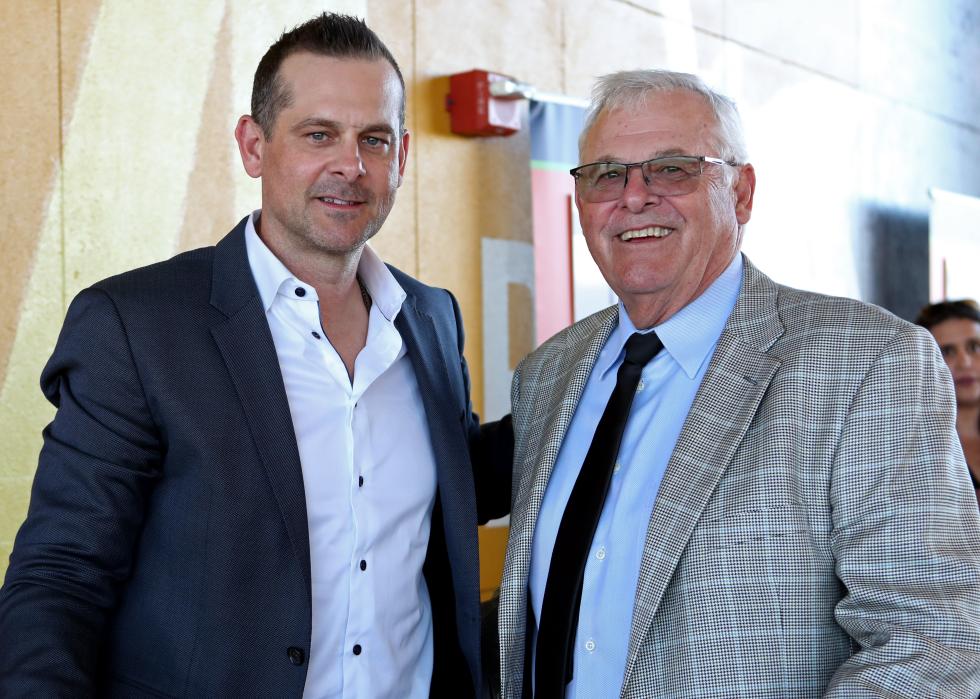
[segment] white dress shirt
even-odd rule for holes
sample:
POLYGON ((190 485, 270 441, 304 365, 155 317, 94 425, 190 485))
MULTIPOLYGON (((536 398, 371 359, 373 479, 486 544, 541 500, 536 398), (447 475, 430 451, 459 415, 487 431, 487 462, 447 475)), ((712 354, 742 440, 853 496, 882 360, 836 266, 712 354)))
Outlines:
POLYGON ((313 287, 298 280, 264 244, 255 231, 256 210, 246 225, 246 251, 272 334, 290 408, 303 474, 309 530, 312 582, 312 638, 304 697, 315 699, 331 697, 428 697, 433 661, 431 606, 422 570, 428 544, 436 481, 434 456, 417 380, 403 341, 393 323, 407 295, 375 253, 365 246, 357 272, 372 299, 366 345, 356 357, 353 380, 321 327, 318 297, 313 287))

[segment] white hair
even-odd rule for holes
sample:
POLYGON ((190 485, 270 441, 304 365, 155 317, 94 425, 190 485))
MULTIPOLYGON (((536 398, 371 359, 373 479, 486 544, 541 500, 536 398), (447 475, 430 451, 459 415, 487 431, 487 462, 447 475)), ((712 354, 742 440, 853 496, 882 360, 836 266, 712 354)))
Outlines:
POLYGON ((580 154, 591 130, 604 112, 614 109, 631 109, 645 105, 651 94, 685 90, 701 96, 711 109, 717 124, 717 157, 736 164, 744 164, 749 160, 740 118, 737 107, 731 99, 713 90, 697 75, 679 72, 651 69, 615 72, 598 78, 592 92, 592 101, 579 142, 580 154))

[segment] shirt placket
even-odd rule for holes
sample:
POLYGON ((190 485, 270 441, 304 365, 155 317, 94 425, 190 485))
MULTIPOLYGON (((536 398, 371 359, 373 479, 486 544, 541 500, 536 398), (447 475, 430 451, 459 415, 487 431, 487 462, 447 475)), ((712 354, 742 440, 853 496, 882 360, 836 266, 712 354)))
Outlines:
POLYGON ((372 621, 376 616, 373 579, 376 573, 371 557, 372 542, 377 524, 370 504, 372 489, 378 486, 374 479, 373 459, 370 448, 368 414, 363 405, 363 396, 352 393, 347 412, 351 443, 351 482, 350 497, 351 509, 357 523, 349 564, 349 607, 343 655, 345 689, 358 696, 370 685, 368 658, 377 651, 372 645, 372 621))

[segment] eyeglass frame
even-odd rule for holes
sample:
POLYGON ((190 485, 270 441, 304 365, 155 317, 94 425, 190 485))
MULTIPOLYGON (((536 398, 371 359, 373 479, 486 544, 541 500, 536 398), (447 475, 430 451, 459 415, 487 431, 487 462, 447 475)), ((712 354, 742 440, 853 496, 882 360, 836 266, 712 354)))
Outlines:
MULTIPOLYGON (((699 161, 699 178, 703 173, 703 163, 708 163, 722 165, 728 165, 732 167, 741 167, 743 164, 705 155, 697 156, 681 154, 676 155, 658 156, 643 161, 631 163, 621 163, 613 161, 597 161, 580 165, 569 170, 569 174, 573 177, 577 184, 580 180, 580 170, 596 165, 615 165, 625 168, 623 191, 625 191, 628 182, 630 170, 635 167, 639 167, 642 174, 642 167, 647 164, 659 160, 668 160, 680 158, 693 159, 699 161)), ((660 194, 659 196, 681 196, 660 194)), ((617 197, 604 201, 614 201, 617 197)))

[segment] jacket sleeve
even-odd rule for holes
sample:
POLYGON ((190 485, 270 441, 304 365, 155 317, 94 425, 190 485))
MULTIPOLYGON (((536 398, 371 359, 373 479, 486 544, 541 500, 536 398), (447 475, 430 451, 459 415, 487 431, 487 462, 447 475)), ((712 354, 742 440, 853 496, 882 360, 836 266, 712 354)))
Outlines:
POLYGON ((980 522, 955 428, 955 406, 949 374, 931 338, 921 330, 910 326, 898 334, 875 360, 850 407, 835 460, 830 496, 833 513, 831 540, 838 575, 847 592, 835 609, 836 622, 855 640, 855 653, 837 670, 828 687, 828 697, 976 697, 980 688, 980 522))
POLYGON ((0 697, 92 695, 106 629, 122 583, 130 576, 134 549, 140 535, 147 496, 159 474, 161 442, 143 391, 134 355, 116 307, 105 292, 89 288, 73 301, 54 352, 41 376, 44 395, 57 407, 55 418, 46 428, 26 520, 16 537, 0 600, 0 697))

